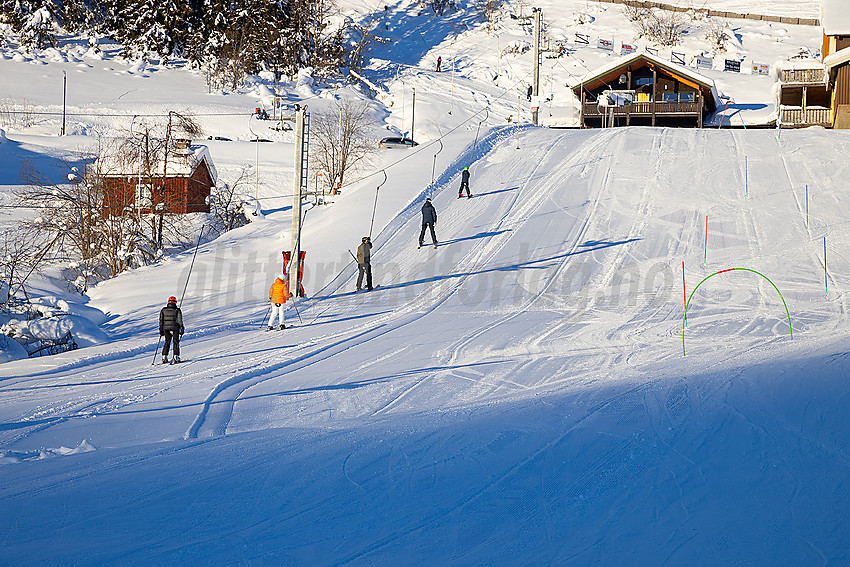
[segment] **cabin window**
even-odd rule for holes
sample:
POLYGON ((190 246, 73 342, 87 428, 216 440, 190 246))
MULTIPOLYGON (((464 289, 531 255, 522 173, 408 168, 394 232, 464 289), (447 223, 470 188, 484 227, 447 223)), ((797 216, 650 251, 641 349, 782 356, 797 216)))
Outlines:
POLYGON ((653 81, 652 77, 640 77, 635 79, 635 85, 638 86, 652 85, 653 81))
POLYGON ((678 98, 677 94, 675 93, 669 93, 665 92, 664 94, 663 92, 663 102, 677 102, 678 98))
POLYGON ((135 203, 137 207, 144 208, 150 208, 152 204, 152 187, 148 184, 137 184, 135 187, 135 203))
POLYGON ((679 93, 679 101, 682 102, 686 102, 691 103, 695 102, 695 93, 691 92, 681 92, 683 93, 679 93))

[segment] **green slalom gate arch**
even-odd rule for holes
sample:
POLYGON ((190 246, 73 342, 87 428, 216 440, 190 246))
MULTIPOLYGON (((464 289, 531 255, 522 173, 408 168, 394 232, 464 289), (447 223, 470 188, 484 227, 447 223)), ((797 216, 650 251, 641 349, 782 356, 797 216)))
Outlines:
POLYGON ((683 356, 685 356, 685 332, 687 321, 687 309, 694 294, 703 283, 713 276, 732 271, 747 271, 758 275, 768 281, 777 292, 785 308, 786 314, 788 319, 790 339, 793 340, 793 332, 791 324, 790 313, 783 296, 775 284, 766 276, 755 270, 744 268, 729 268, 711 274, 702 279, 691 292, 685 305, 685 312, 683 317, 682 338, 683 356))

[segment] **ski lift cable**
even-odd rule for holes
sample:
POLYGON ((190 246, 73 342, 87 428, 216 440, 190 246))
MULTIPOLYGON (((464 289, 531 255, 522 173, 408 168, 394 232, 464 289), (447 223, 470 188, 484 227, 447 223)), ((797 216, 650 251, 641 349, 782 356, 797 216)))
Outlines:
POLYGON ((475 112, 466 119, 462 121, 445 133, 413 150, 409 153, 388 165, 382 169, 367 175, 356 182, 352 182, 340 188, 346 188, 380 173, 416 156, 421 152, 437 143, 443 143, 440 141, 450 135, 477 117, 483 112, 487 111, 496 102, 502 99, 518 85, 522 84, 531 74, 530 72, 508 87, 504 88, 501 94, 479 110, 475 112))

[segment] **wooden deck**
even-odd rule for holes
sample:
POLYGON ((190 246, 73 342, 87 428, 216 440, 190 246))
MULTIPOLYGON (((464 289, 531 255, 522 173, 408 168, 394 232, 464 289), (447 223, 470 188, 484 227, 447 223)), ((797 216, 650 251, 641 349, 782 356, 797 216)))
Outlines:
POLYGON ((825 126, 831 126, 832 122, 831 109, 827 108, 808 108, 790 107, 782 106, 780 116, 783 126, 810 126, 814 125, 825 126))
MULTIPOLYGON (((655 115, 666 117, 692 117, 697 118, 700 114, 700 102, 655 102, 655 115)), ((635 117, 651 117, 653 113, 652 108, 653 102, 634 102, 630 107, 619 107, 613 108, 615 117, 624 117, 628 115, 635 117)), ((596 102, 584 102, 584 116, 587 118, 597 118, 601 117, 605 114, 600 111, 596 102)), ((610 115, 610 109, 607 109, 610 115)))

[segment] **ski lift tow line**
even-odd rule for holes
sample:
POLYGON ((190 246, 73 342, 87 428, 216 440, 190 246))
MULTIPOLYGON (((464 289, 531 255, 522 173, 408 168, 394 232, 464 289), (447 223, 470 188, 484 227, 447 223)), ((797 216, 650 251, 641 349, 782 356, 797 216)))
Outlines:
POLYGON ((383 181, 377 186, 375 200, 373 208, 372 217, 370 225, 369 234, 369 238, 371 239, 374 223, 379 192, 380 188, 385 184, 388 178, 385 170, 381 170, 381 173, 383 173, 384 177, 383 181))
MULTIPOLYGON (((388 165, 383 170, 375 171, 360 180, 366 179, 393 167, 404 161, 416 156, 421 152, 438 142, 442 144, 442 139, 453 133, 467 123, 475 118, 483 112, 489 112, 489 108, 496 102, 502 99, 518 85, 522 83, 532 73, 528 73, 527 75, 509 87, 505 88, 502 93, 486 106, 477 111, 444 134, 433 140, 420 146, 407 155, 388 165)), ((352 186, 354 182, 341 187, 340 189, 352 186)))

